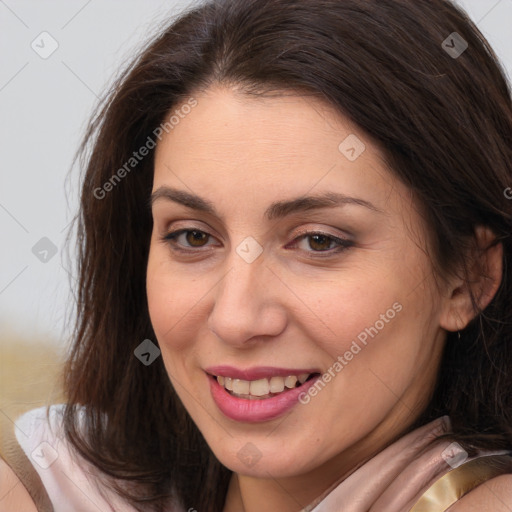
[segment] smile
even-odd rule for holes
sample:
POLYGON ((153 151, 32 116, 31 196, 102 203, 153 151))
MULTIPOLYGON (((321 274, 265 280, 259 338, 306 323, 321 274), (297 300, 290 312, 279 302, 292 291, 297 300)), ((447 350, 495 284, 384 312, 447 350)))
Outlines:
POLYGON ((231 420, 251 423, 268 421, 281 416, 289 411, 299 403, 299 396, 307 391, 321 376, 320 371, 308 369, 290 369, 267 367, 259 367, 246 370, 242 370, 229 366, 208 367, 205 371, 209 384, 212 399, 222 414, 231 420))

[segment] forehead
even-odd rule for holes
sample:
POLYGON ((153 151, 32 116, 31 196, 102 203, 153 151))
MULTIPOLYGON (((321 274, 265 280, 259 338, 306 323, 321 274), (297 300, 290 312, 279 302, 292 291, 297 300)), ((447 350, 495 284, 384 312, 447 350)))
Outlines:
MULTIPOLYGON (((383 208, 392 199, 397 207, 404 199, 410 202, 410 192, 396 180, 387 167, 382 153, 367 135, 328 105, 315 98, 288 93, 267 97, 251 96, 225 88, 220 87, 192 96, 197 104, 186 112, 156 146, 154 190, 163 185, 179 185, 207 197, 255 198, 259 195, 267 197, 269 201, 283 196, 297 196, 311 192, 331 190, 350 195, 364 196, 367 200, 383 208)), ((181 109, 178 104, 172 111, 181 109)))
MULTIPOLYGON (((354 128, 336 112, 317 99, 285 93, 271 96, 252 96, 220 86, 194 96, 197 104, 188 114, 183 116, 159 145, 157 155, 165 146, 185 152, 193 147, 196 157, 204 157, 206 151, 211 157, 222 156, 228 153, 241 160, 251 157, 260 159, 283 158, 288 160, 296 158, 317 161, 320 148, 336 158, 340 157, 338 146, 344 136, 354 132, 354 128)), ((172 110, 181 110, 179 105, 172 110)))

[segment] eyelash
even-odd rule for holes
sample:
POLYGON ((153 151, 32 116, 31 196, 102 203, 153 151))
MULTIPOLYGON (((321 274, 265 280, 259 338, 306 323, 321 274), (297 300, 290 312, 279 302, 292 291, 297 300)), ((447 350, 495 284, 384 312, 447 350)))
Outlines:
MULTIPOLYGON (((308 237, 319 236, 326 237, 331 243, 334 242, 337 246, 337 247, 325 250, 312 251, 305 251, 315 256, 312 257, 327 257, 341 252, 353 246, 353 242, 347 239, 334 236, 330 234, 319 231, 308 231, 301 234, 290 243, 296 244, 300 241, 308 237)), ((181 235, 187 233, 194 232, 207 235, 209 237, 213 236, 204 231, 196 229, 180 229, 169 233, 162 237, 162 241, 171 246, 172 250, 190 254, 193 253, 197 253, 197 251, 193 249, 187 249, 178 246, 176 239, 181 235)), ((196 248, 202 251, 204 246, 200 246, 196 248)))

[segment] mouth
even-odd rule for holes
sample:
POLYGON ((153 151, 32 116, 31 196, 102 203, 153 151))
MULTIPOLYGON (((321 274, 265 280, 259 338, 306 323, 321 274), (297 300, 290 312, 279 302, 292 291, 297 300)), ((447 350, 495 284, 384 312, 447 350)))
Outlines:
POLYGON ((313 386, 322 374, 317 369, 295 368, 255 367, 243 370, 230 366, 217 366, 205 369, 205 374, 209 382, 211 395, 219 410, 228 418, 238 422, 253 423, 269 421, 288 413, 293 408, 300 403, 300 397, 308 391, 309 387, 313 386))
POLYGON ((309 372, 286 375, 287 376, 276 375, 269 377, 265 377, 253 380, 248 380, 225 375, 220 375, 208 374, 210 378, 215 380, 227 393, 234 397, 249 400, 263 400, 282 395, 296 388, 300 387, 305 383, 319 376, 320 372, 309 372))

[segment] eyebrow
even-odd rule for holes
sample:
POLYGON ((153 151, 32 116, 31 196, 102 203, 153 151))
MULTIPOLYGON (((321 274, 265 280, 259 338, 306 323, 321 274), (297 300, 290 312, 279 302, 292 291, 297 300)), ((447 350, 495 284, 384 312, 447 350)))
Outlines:
MULTIPOLYGON (((311 196, 300 196, 296 198, 272 203, 265 211, 265 215, 268 220, 272 220, 296 213, 306 211, 324 208, 333 208, 348 205, 354 205, 367 208, 378 213, 383 213, 383 211, 374 206, 371 202, 358 198, 350 197, 340 193, 326 192, 325 193, 311 196)), ((158 200, 164 199, 170 201, 178 203, 186 207, 216 216, 220 217, 213 204, 209 201, 195 194, 166 186, 162 186, 152 193, 150 200, 151 207, 158 200)))

